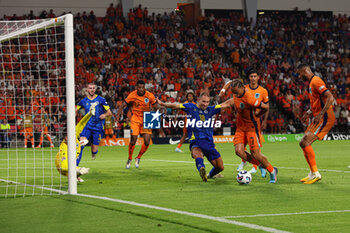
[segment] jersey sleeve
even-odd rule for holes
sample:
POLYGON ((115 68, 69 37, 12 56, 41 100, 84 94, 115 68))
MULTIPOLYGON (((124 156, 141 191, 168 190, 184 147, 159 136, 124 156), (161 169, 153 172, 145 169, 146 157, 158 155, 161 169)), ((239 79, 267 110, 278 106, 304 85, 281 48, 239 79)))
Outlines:
POLYGON ((131 105, 133 101, 134 97, 133 93, 130 93, 124 101, 128 104, 126 105, 131 105))
POLYGON ((110 110, 110 107, 107 102, 106 99, 102 98, 102 104, 103 108, 107 111, 109 108, 110 110))
POLYGON ((323 95, 327 90, 328 92, 328 89, 325 84, 323 80, 320 78, 319 78, 313 82, 312 83, 312 89, 314 90, 321 95, 323 95))
POLYGON ((80 100, 76 107, 77 107, 77 110, 81 109, 82 106, 83 108, 84 103, 84 99, 80 100))
POLYGON ((152 105, 156 104, 156 100, 154 95, 151 93, 149 98, 151 105, 152 105))
POLYGON ((268 104, 269 100, 268 92, 265 88, 262 94, 263 95, 262 98, 262 102, 266 104, 267 102, 268 104))
POLYGON ((210 106, 212 114, 210 115, 214 115, 217 114, 221 112, 221 105, 217 105, 213 106, 210 106))
POLYGON ((187 112, 194 108, 195 105, 191 103, 186 103, 184 104, 180 104, 180 109, 181 109, 186 112, 187 112))

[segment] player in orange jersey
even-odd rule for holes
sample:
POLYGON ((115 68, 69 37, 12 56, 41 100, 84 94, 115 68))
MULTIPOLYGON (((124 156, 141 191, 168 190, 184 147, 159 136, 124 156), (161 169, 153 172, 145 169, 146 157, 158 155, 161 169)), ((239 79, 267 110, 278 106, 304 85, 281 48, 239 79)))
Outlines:
POLYGON ((261 145, 258 121, 260 117, 264 115, 269 109, 269 105, 262 102, 255 98, 254 94, 248 89, 244 87, 243 83, 239 80, 235 79, 230 84, 233 95, 234 93, 234 98, 227 101, 233 101, 237 114, 237 127, 234 139, 235 153, 244 160, 249 162, 253 164, 262 166, 267 169, 270 174, 270 183, 276 183, 277 177, 278 169, 272 166, 264 155, 260 152, 261 145), (244 149, 248 143, 250 150, 250 154, 244 149), (256 109, 261 109, 257 114, 256 109))
POLYGON ((138 168, 139 166, 140 160, 142 156, 147 150, 149 146, 151 138, 152 133, 152 129, 143 129, 143 116, 144 112, 147 112, 151 110, 152 105, 156 104, 155 96, 152 93, 145 90, 145 83, 143 80, 139 80, 136 84, 136 90, 130 93, 123 104, 122 108, 119 108, 117 115, 117 119, 118 121, 123 110, 127 106, 131 106, 132 108, 131 128, 131 138, 129 146, 129 156, 126 164, 126 168, 129 169, 131 165, 133 152, 136 144, 138 135, 142 134, 144 142, 138 155, 135 159, 135 167, 138 168))
POLYGON ((50 143, 50 147, 53 148, 54 146, 53 142, 50 135, 48 131, 48 127, 49 127, 51 123, 47 110, 44 107, 41 112, 41 120, 42 128, 39 145, 35 148, 41 148, 43 141, 44 136, 46 135, 47 138, 50 143))
MULTIPOLYGON (((180 141, 175 150, 175 152, 184 152, 179 148, 181 148, 187 137, 187 129, 185 126, 183 129, 183 135, 181 139, 180 140, 180 141)), ((194 96, 193 92, 188 92, 186 95, 186 101, 183 103, 191 103, 195 104, 194 100, 194 96)), ((186 118, 185 121, 186 123, 186 118)))
POLYGON ((312 184, 322 179, 322 177, 319 172, 316 163, 315 157, 315 153, 311 145, 314 141, 318 140, 322 140, 324 136, 328 133, 333 126, 335 122, 335 117, 332 105, 334 98, 332 94, 328 89, 324 81, 319 77, 314 75, 309 65, 305 64, 301 64, 296 68, 300 78, 306 78, 309 82, 310 102, 311 106, 311 110, 308 110, 307 114, 304 115, 302 119, 304 121, 309 118, 312 118, 312 120, 305 132, 305 133, 299 144, 303 151, 307 162, 310 168, 310 172, 307 177, 301 179, 300 181, 306 184, 312 184))
MULTIPOLYGON (((254 95, 254 98, 266 104, 269 103, 268 91, 263 87, 259 85, 258 80, 259 82, 259 76, 257 70, 253 69, 251 70, 250 70, 248 75, 249 79, 249 84, 245 85, 245 88, 249 89, 254 95)), ((262 130, 266 129, 266 125, 269 112, 267 109, 267 112, 257 121, 260 135, 261 142, 264 142, 264 139, 262 135, 262 130)), ((242 160, 241 164, 238 166, 237 171, 239 171, 243 169, 246 164, 246 160, 242 160)), ((261 172, 262 177, 266 177, 266 171, 263 167, 259 167, 261 172)), ((253 164, 253 168, 249 171, 252 174, 256 173, 257 166, 253 164)), ((220 94, 224 94, 221 91, 219 95, 221 98, 220 94)))

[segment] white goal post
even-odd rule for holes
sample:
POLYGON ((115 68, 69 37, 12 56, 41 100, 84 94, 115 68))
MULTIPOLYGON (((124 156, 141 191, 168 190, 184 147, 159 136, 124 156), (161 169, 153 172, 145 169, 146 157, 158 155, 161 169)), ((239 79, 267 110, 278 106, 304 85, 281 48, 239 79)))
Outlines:
POLYGON ((57 189, 73 194, 77 194, 76 153, 75 120, 75 96, 73 14, 68 14, 56 18, 32 20, 8 21, 0 21, 0 104, 0 108, 5 114, 4 124, 11 118, 15 123, 10 124, 11 132, 1 131, 0 146, 5 148, 0 148, 0 196, 9 197, 43 194, 55 194, 57 189), (68 188, 66 177, 59 174, 55 165, 56 154, 59 150, 59 146, 63 138, 61 125, 67 128, 68 160, 68 188), (44 130, 43 121, 44 117, 56 123, 46 135, 51 144, 50 148, 43 146, 44 130), (27 133, 25 124, 29 111, 32 116, 32 133, 27 133), (31 148, 27 148, 27 134, 31 142, 31 148), (34 139, 40 134, 40 144, 34 139), (58 122, 57 119, 65 119, 67 122, 58 122), (65 78, 65 86, 58 85, 63 83, 65 78), (34 120, 39 118, 39 124, 34 120), (37 125, 39 130, 34 130, 37 125), (59 94, 64 92, 64 96, 59 94))

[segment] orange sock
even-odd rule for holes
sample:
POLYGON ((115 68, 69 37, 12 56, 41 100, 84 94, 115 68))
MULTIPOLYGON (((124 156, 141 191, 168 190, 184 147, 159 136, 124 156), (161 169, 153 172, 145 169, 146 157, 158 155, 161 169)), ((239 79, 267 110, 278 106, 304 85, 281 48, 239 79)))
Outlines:
POLYGON ((179 143, 177 146, 178 149, 179 147, 179 150, 182 146, 183 145, 179 143))
POLYGON ((27 146, 27 138, 25 138, 24 141, 24 146, 27 146))
POLYGON ((257 170, 257 165, 253 164, 254 169, 257 170))
POLYGON ((304 148, 303 147, 304 155, 305 156, 310 168, 312 172, 317 172, 318 170, 316 163, 315 157, 315 153, 311 145, 308 146, 304 148))
POLYGON ((43 139, 43 134, 42 136, 41 134, 40 139, 39 145, 42 145, 43 139))
POLYGON ((34 147, 34 137, 31 138, 32 147, 34 147))
POLYGON ((257 160, 253 158, 252 157, 250 161, 248 161, 248 162, 254 165, 258 165, 256 166, 260 165, 260 162, 257 160))
POLYGON ((140 151, 137 157, 138 158, 140 159, 142 156, 147 150, 149 146, 150 145, 147 146, 144 144, 143 143, 140 151))
POLYGON ((50 143, 53 144, 52 140, 50 136, 50 135, 47 134, 47 138, 50 143))
POLYGON ((274 169, 274 168, 270 163, 266 168, 270 174, 271 173, 272 173, 274 169))
POLYGON ((132 159, 133 152, 135 148, 135 145, 133 145, 129 144, 129 160, 133 160, 132 159))
POLYGON ((242 162, 245 163, 247 161, 243 159, 242 158, 242 162))

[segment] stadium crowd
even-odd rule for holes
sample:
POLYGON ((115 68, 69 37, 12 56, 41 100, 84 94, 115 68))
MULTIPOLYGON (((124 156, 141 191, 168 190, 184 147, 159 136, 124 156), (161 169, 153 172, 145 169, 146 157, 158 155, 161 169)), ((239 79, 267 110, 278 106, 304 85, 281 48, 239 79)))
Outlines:
MULTIPOLYGON (((309 107, 307 82, 297 77, 296 67, 301 62, 310 64, 316 75, 323 77, 336 99, 335 112, 337 121, 333 131, 350 132, 350 64, 349 59, 350 49, 350 18, 342 15, 329 17, 309 11, 303 12, 296 11, 288 15, 273 14, 258 15, 256 23, 250 22, 240 13, 231 12, 229 18, 219 18, 212 15, 199 17, 196 26, 188 25, 180 11, 155 15, 140 5, 128 12, 128 18, 123 18, 121 5, 111 5, 107 8, 105 17, 96 17, 93 11, 80 13, 74 15, 75 76, 77 101, 84 97, 86 83, 96 82, 98 86, 98 93, 107 99, 114 115, 118 112, 118 108, 129 93, 134 90, 137 80, 143 79, 146 83, 146 89, 153 93, 164 102, 184 102, 186 93, 193 92, 197 97, 202 90, 209 92, 213 102, 220 101, 217 96, 221 88, 228 80, 240 78, 248 83, 246 73, 253 68, 259 71, 261 85, 269 91, 271 109, 266 131, 268 133, 302 133, 304 125, 299 120, 309 107)), ((61 74, 43 73, 39 63, 36 74, 18 72, 14 74, 8 73, 0 81, 0 90, 8 90, 0 95, 0 120, 8 119, 9 123, 16 123, 15 116, 19 116, 27 111, 17 106, 27 105, 30 113, 40 113, 41 109, 33 109, 42 103, 53 116, 51 125, 58 125, 64 122, 66 105, 64 100, 65 88, 61 74), (37 78, 39 75, 44 78, 41 84, 37 78), (28 88, 30 83, 34 90, 28 88), (20 95, 24 98, 13 98, 20 95)), ((57 17, 51 9, 49 12, 44 11, 37 17, 32 11, 26 16, 3 16, 3 20, 35 19, 40 18, 57 17)), ((114 125, 115 134, 120 138, 124 129, 129 127, 130 113, 125 112, 123 120, 114 125)), ((227 110, 220 117, 225 127, 235 127, 234 111, 227 110)), ((19 59, 15 54, 20 52, 13 47, 12 55, 1 55, 3 71, 11 67, 11 59, 19 59)), ((60 62, 64 59, 64 54, 57 53, 51 58, 60 62)), ((180 130, 170 129, 166 134, 182 134, 180 130)), ((19 48, 35 52, 35 47, 19 48)), ((228 91, 225 100, 233 94, 228 91)), ((3 46, 1 54, 6 54, 6 50, 3 46)), ((29 58, 22 54, 21 58, 29 58)), ((167 113, 175 113, 168 109, 167 113)))

